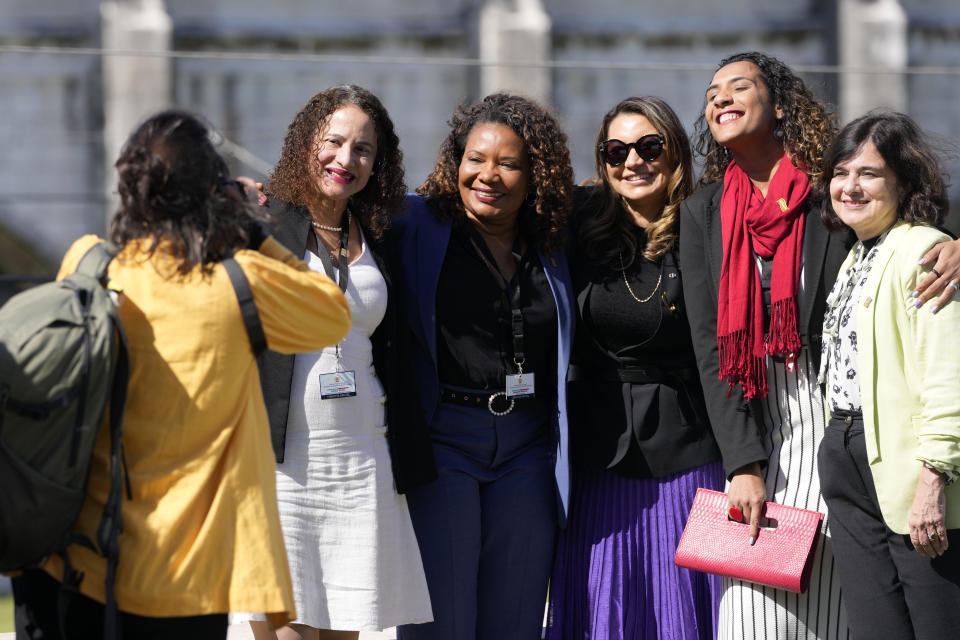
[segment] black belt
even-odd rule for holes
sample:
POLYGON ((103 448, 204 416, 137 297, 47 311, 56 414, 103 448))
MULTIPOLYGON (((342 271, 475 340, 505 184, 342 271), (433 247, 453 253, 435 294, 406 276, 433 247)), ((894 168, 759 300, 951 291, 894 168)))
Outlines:
POLYGON ((856 410, 839 410, 831 410, 831 419, 839 421, 849 426, 855 421, 859 420, 862 421, 862 411, 856 410))
POLYGON ((505 415, 516 409, 526 408, 536 400, 532 397, 520 398, 509 398, 503 391, 490 393, 475 393, 443 388, 441 392, 440 400, 447 403, 486 410, 495 415, 505 415))
POLYGON ((662 383, 680 380, 688 381, 697 379, 698 371, 695 367, 673 368, 667 369, 655 365, 618 368, 594 368, 586 366, 570 365, 568 369, 567 381, 582 380, 598 380, 636 384, 643 384, 662 383))

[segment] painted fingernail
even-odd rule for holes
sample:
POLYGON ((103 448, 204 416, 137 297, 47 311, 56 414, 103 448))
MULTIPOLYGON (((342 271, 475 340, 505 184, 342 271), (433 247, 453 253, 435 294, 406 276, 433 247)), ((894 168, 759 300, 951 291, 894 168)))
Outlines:
POLYGON ((911 295, 911 297, 915 298, 919 295, 919 291, 918 290, 914 290, 911 295))
POLYGON ((755 537, 751 536, 749 539, 749 543, 751 547, 752 546, 755 544, 755 537))
POLYGON ((927 260, 926 258, 921 258, 918 263, 920 265, 926 264, 927 260))
POLYGON ((922 305, 923 301, 921 300, 917 300, 914 305, 915 308, 919 308, 922 305))
POLYGON ((937 313, 939 309, 938 305, 933 305, 931 309, 931 313, 934 314, 936 314, 937 313))

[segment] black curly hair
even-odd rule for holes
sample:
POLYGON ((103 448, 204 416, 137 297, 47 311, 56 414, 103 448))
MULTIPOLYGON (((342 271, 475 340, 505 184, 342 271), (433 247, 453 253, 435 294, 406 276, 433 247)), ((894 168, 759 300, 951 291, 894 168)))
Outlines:
POLYGON ((260 216, 254 207, 250 206, 235 182, 229 180, 227 166, 210 142, 208 128, 199 117, 181 110, 166 110, 152 116, 138 126, 125 143, 115 164, 118 174, 119 208, 109 225, 109 238, 120 247, 135 239, 149 239, 150 243, 145 249, 145 257, 151 256, 162 242, 167 242, 178 262, 177 273, 185 275, 198 265, 208 274, 214 265, 249 243, 249 231, 260 216))
POLYGON ((847 228, 833 209, 829 190, 832 177, 837 165, 852 157, 866 140, 872 141, 885 163, 895 175, 900 197, 897 217, 911 223, 926 223, 935 226, 941 224, 950 208, 945 179, 937 153, 917 123, 906 114, 891 111, 877 110, 854 120, 842 128, 827 150, 824 158, 822 174, 814 185, 814 196, 821 204, 821 218, 828 228, 835 231, 847 228))
POLYGON ((459 222, 466 220, 466 215, 460 195, 458 183, 459 168, 468 136, 475 125, 483 123, 495 123, 507 126, 523 141, 530 165, 529 183, 536 196, 534 204, 525 203, 520 209, 518 223, 521 232, 541 250, 552 251, 561 245, 568 218, 573 188, 573 172, 566 142, 567 138, 555 117, 539 104, 525 97, 504 93, 494 93, 471 105, 462 105, 455 110, 449 122, 451 130, 441 146, 438 160, 432 172, 416 192, 426 196, 435 215, 440 219, 452 219, 459 222))
MULTIPOLYGON (((800 78, 785 64, 776 58, 756 51, 735 54, 724 59, 716 66, 718 70, 730 64, 743 61, 750 62, 758 67, 762 79, 770 94, 772 103, 780 108, 784 114, 778 125, 782 133, 782 142, 795 166, 814 178, 820 174, 823 154, 835 132, 834 116, 813 94, 800 78)), ((715 141, 705 117, 706 101, 695 124, 696 153, 704 158, 704 171, 699 181, 703 184, 721 181, 725 171, 732 158, 730 150, 715 141)))
POLYGON ((345 84, 329 88, 314 95, 296 115, 289 126, 279 161, 269 177, 265 187, 268 196, 296 205, 306 206, 309 199, 317 194, 317 189, 309 163, 315 161, 320 140, 318 135, 334 112, 348 104, 355 105, 372 119, 377 138, 377 150, 371 177, 363 189, 349 199, 351 210, 375 237, 379 238, 392 220, 405 206, 406 185, 404 180, 403 157, 393 123, 381 101, 370 91, 355 85, 345 84))

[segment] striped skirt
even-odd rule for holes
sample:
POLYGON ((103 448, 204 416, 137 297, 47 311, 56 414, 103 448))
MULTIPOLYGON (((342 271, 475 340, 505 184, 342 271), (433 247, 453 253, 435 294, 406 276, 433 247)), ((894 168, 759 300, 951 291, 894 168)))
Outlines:
MULTIPOLYGON (((825 403, 817 381, 817 374, 803 349, 796 363, 796 371, 789 373, 783 363, 771 361, 767 369, 769 392, 764 402, 765 442, 770 455, 765 477, 768 499, 784 504, 827 513, 826 506, 821 494, 817 466, 817 449, 823 437, 826 421, 825 403)), ((847 617, 842 602, 840 586, 825 517, 821 542, 816 552, 809 590, 801 595, 737 580, 725 579, 719 614, 718 635, 719 640, 814 639, 848 639, 847 617)))
POLYGON ((716 612, 720 593, 719 577, 676 567, 673 558, 698 486, 719 490, 723 486, 724 473, 720 462, 661 478, 643 479, 626 478, 605 470, 578 470, 574 472, 568 524, 559 536, 550 588, 547 640, 631 640, 644 639, 711 640, 715 637, 716 612))

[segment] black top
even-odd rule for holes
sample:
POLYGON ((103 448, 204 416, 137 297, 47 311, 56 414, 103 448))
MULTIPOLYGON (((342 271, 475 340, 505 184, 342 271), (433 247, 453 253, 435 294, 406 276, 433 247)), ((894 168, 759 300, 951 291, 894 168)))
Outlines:
MULTIPOLYGON (((669 252, 657 263, 641 257, 646 233, 637 228, 638 256, 625 270, 592 264, 578 249, 572 261, 573 284, 577 300, 578 324, 574 342, 568 396, 571 431, 571 454, 574 464, 609 469, 631 477, 657 477, 696 467, 721 459, 706 419, 706 412, 683 303, 681 278, 675 251, 669 252), (633 294, 626 288, 625 275, 633 294)), ((589 200, 579 197, 580 204, 574 214, 577 220, 592 212, 589 200)))
MULTIPOLYGON (((663 300, 664 278, 679 278, 677 269, 664 269, 663 261, 653 262, 640 255, 623 272, 589 264, 582 256, 577 256, 577 270, 573 276, 576 293, 586 292, 586 304, 580 310, 580 327, 590 333, 603 349, 626 361, 633 360, 656 362, 663 358, 675 361, 679 349, 687 355, 686 360, 692 362, 692 349, 690 345, 689 330, 681 308, 671 312, 663 300)), ((638 227, 634 232, 641 252, 645 243, 646 233, 638 227)))
POLYGON ((524 372, 536 374, 535 393, 540 400, 550 400, 555 392, 557 333, 556 305, 547 279, 536 251, 531 244, 521 253, 519 240, 513 251, 518 267, 505 292, 502 279, 494 274, 495 261, 480 234, 468 223, 453 228, 438 285, 436 302, 437 352, 439 377, 442 385, 495 392, 504 391, 506 373, 516 373, 510 309, 520 308, 523 318, 524 372), (487 263, 478 252, 483 252, 487 263))

